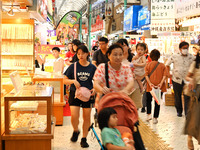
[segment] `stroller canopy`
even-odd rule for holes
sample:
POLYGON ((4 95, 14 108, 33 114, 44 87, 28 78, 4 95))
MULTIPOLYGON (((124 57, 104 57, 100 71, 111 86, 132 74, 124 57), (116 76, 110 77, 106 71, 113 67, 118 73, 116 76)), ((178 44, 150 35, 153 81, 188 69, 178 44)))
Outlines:
POLYGON ((130 97, 120 92, 113 92, 108 94, 107 94, 102 97, 99 103, 98 108, 98 112, 104 108, 109 107, 111 107, 115 109, 117 113, 118 121, 118 126, 124 126, 128 127, 132 130, 134 125, 138 120, 138 114, 137 109, 134 103, 130 97))

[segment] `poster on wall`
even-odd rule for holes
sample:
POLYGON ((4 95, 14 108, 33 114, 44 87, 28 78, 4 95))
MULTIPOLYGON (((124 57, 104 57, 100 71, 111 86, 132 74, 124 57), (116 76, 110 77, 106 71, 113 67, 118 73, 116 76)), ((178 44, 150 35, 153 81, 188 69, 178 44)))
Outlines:
POLYGON ((161 20, 163 21, 157 20, 151 20, 151 35, 156 35, 160 32, 171 32, 175 31, 175 20, 173 19, 170 19, 166 20, 161 20))
POLYGON ((174 0, 151 0, 151 18, 152 20, 156 19, 175 18, 175 4, 174 0))
POLYGON ((198 15, 200 14, 200 1, 198 0, 176 0, 175 3, 176 1, 175 5, 176 3, 176 18, 181 18, 189 16, 193 16, 198 15))

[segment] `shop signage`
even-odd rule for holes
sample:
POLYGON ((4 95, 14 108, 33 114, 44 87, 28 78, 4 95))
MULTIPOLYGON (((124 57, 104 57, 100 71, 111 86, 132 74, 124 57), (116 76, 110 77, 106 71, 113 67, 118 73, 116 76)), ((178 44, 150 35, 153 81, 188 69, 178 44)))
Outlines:
POLYGON ((132 18, 133 14, 133 7, 130 7, 124 11, 124 31, 128 31, 132 30, 132 22, 133 16, 132 18))
POLYGON ((155 19, 175 18, 175 3, 174 1, 176 0, 151 0, 151 18, 152 20, 155 19))
POLYGON ((179 18, 192 16, 199 15, 200 13, 200 0, 176 0, 176 18, 179 18))
POLYGON ((38 3, 38 9, 39 7, 38 11, 41 16, 46 20, 47 18, 47 0, 39 0, 38 3))
POLYGON ((150 11, 148 11, 148 7, 143 7, 138 13, 138 26, 141 27, 145 25, 149 25, 150 23, 150 11))
POLYGON ((162 32, 161 34, 161 32, 156 35, 159 36, 176 36, 180 37, 180 36, 184 37, 191 36, 189 37, 194 37, 200 34, 200 32, 188 31, 184 32, 162 32))
POLYGON ((173 19, 170 19, 166 20, 161 20, 163 21, 159 20, 151 20, 151 35, 156 35, 160 32, 171 32, 175 31, 175 20, 173 19))
POLYGON ((134 5, 130 7, 124 11, 124 31, 130 31, 137 30, 138 28, 138 11, 143 7, 139 5, 134 5))
POLYGON ((106 3, 105 6, 105 16, 113 16, 113 3, 106 3))
MULTIPOLYGON (((120 4, 125 2, 123 1, 125 0, 114 0, 114 7, 115 7, 120 4)), ((137 4, 135 3, 140 4, 140 0, 127 0, 127 3, 132 3, 137 4)))
POLYGON ((62 47, 62 48, 66 46, 64 45, 41 45, 41 50, 37 52, 39 53, 37 54, 52 54, 52 48, 55 47, 62 47))
POLYGON ((96 23, 92 25, 91 26, 91 32, 100 31, 98 30, 103 30, 103 19, 102 21, 99 15, 98 15, 96 19, 96 23))

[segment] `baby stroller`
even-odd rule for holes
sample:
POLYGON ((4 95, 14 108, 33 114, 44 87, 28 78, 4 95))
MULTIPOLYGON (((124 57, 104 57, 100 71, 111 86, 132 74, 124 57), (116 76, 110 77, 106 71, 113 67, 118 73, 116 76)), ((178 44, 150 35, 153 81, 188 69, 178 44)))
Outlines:
MULTIPOLYGON (((131 98, 124 94, 119 92, 114 92, 104 95, 99 103, 98 108, 98 112, 104 108, 106 107, 110 107, 114 108, 117 113, 118 121, 118 126, 116 127, 120 132, 121 134, 125 132, 128 132, 132 134, 135 142, 135 146, 134 144, 136 150, 145 150, 144 146, 138 127, 139 124, 138 119, 138 114, 137 109, 134 103, 131 98)), ((98 136, 97 139, 98 141, 98 136)))

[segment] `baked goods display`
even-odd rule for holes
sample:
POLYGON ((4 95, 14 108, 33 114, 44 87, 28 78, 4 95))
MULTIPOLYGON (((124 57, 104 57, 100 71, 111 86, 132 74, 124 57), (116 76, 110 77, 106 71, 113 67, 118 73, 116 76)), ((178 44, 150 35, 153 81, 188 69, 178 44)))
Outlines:
POLYGON ((16 111, 36 111, 38 107, 38 102, 36 101, 17 101, 17 102, 12 104, 10 109, 16 111))
POLYGON ((46 133, 46 129, 47 125, 46 115, 42 115, 34 114, 24 113, 26 114, 20 114, 17 118, 16 117, 13 121, 10 126, 10 133, 13 134, 24 134, 41 133, 46 133))

